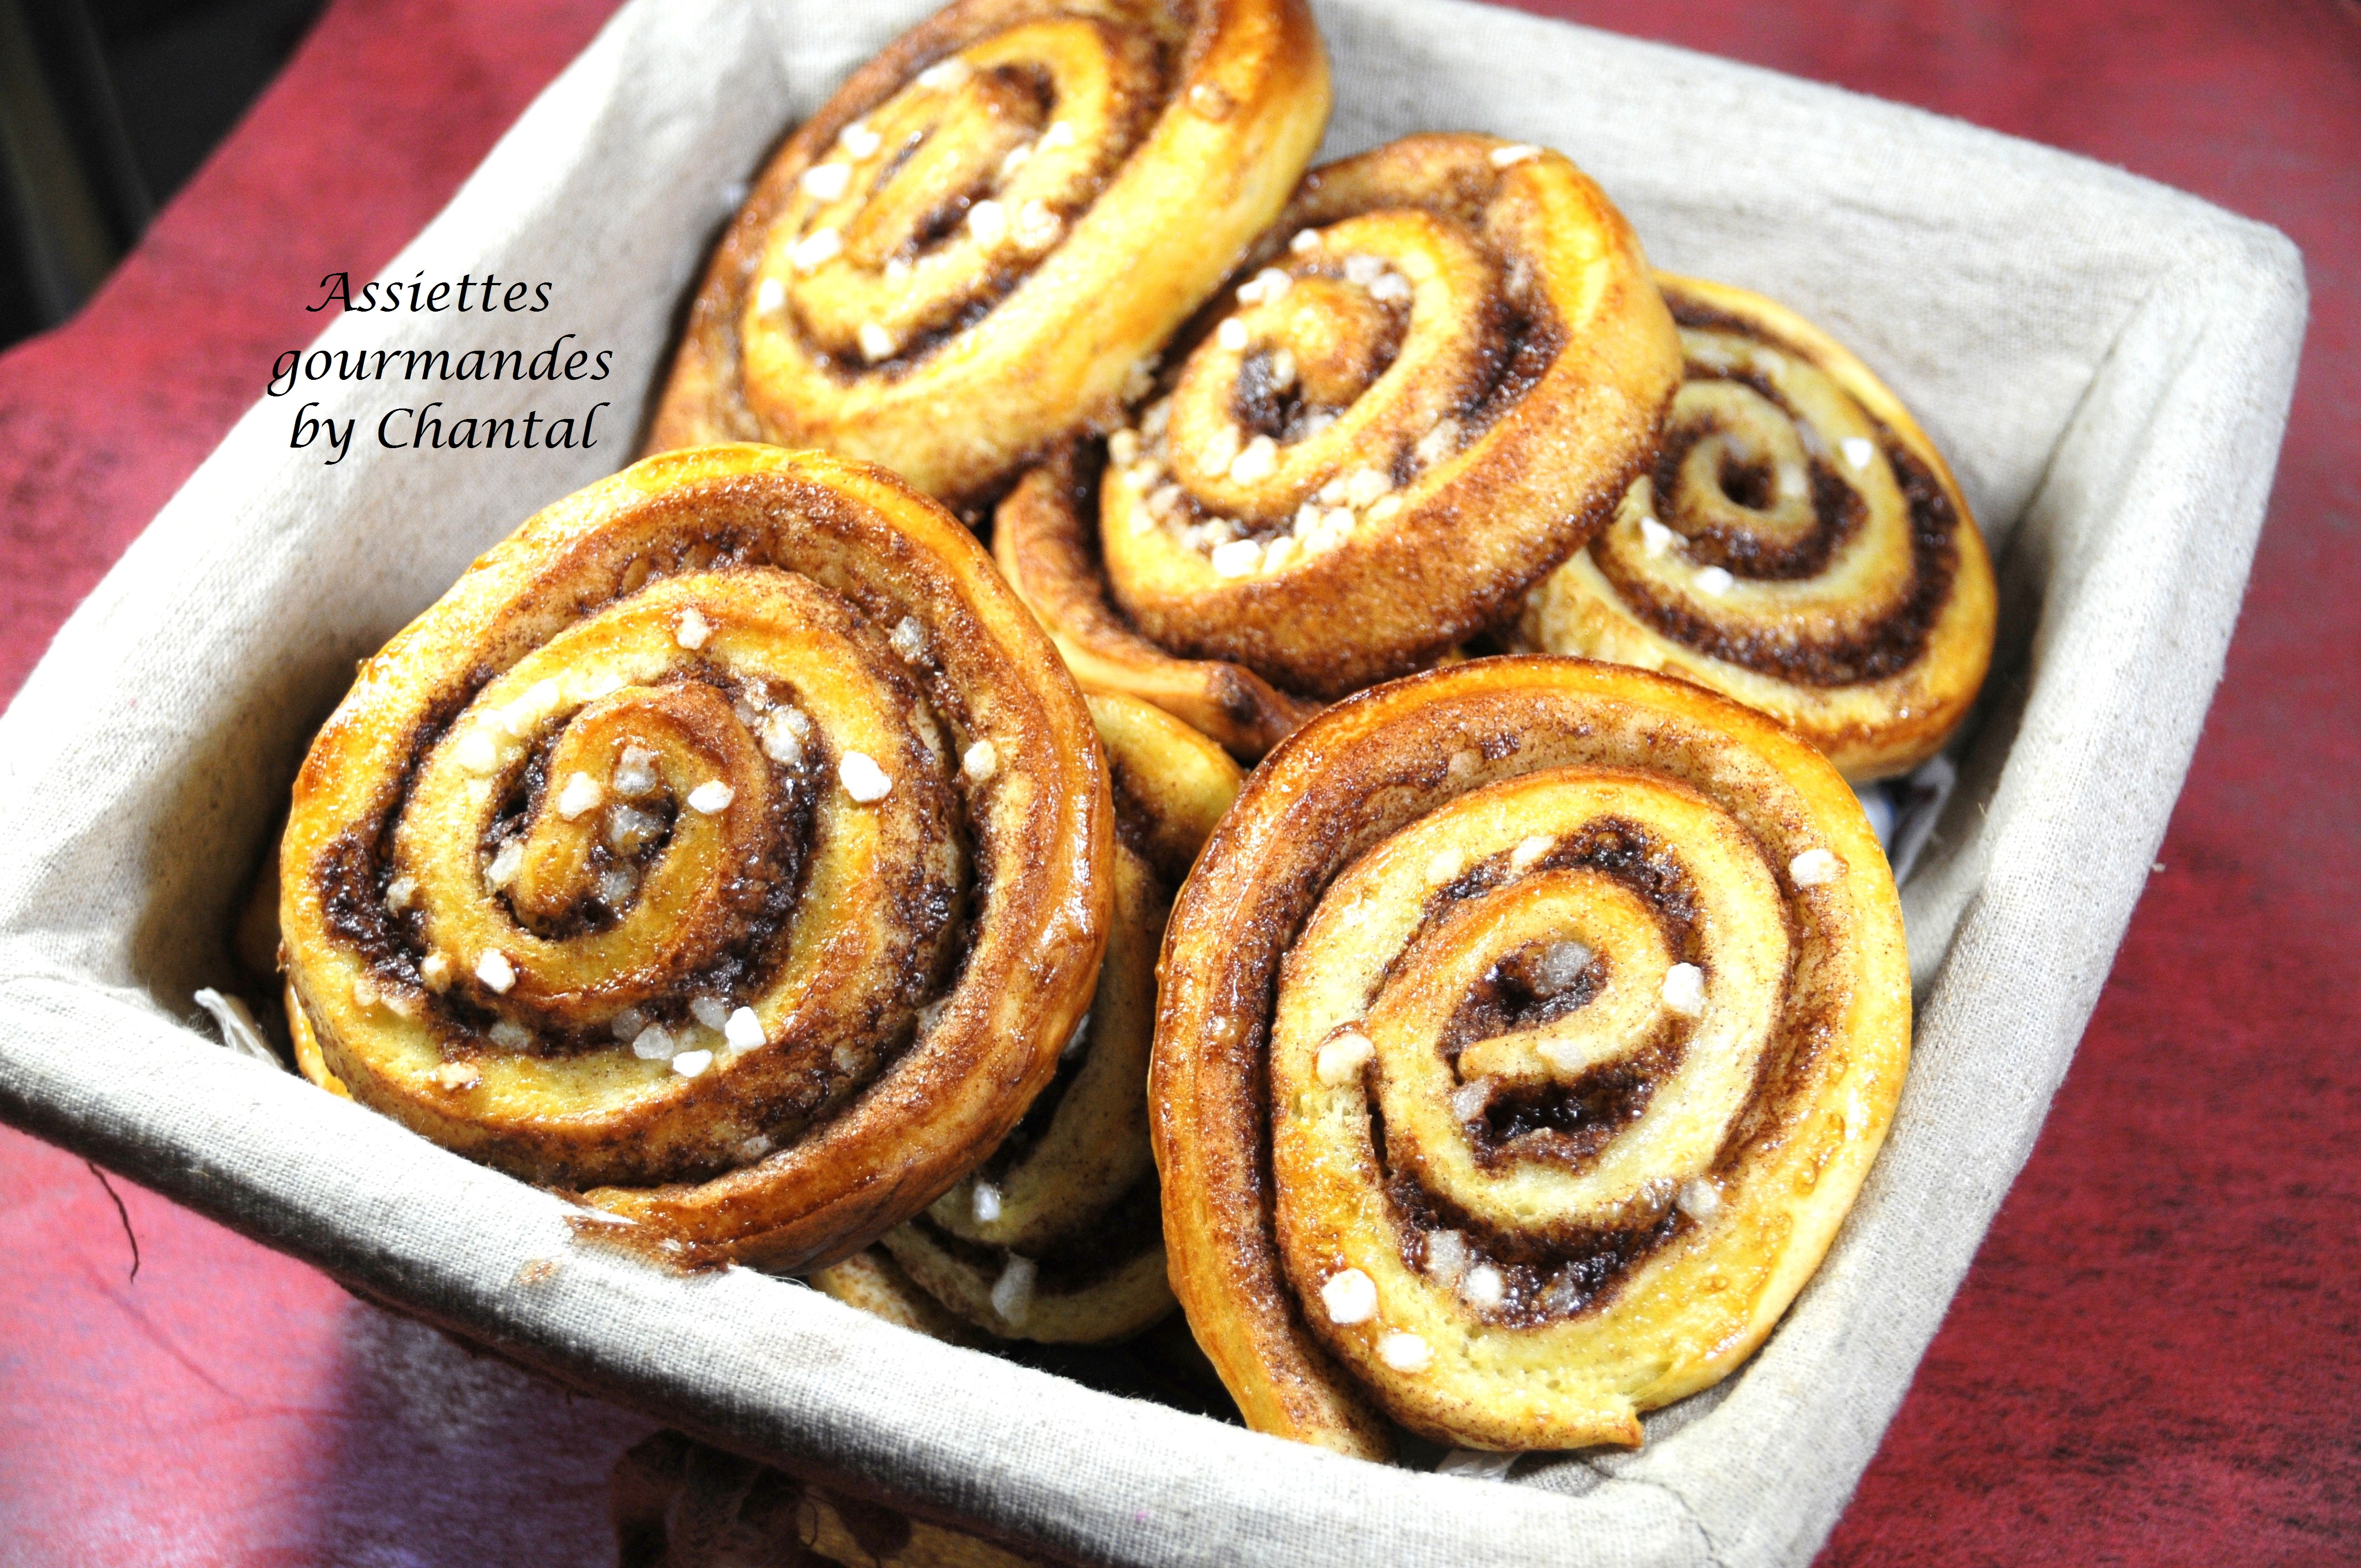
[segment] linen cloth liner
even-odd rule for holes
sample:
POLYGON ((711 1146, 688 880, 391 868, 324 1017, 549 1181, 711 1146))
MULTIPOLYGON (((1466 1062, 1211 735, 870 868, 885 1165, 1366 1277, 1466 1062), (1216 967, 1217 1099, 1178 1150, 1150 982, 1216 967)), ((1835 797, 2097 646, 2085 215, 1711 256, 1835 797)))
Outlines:
POLYGON ((362 658, 536 508, 620 466, 706 247, 765 149, 926 5, 636 0, 538 100, 386 276, 547 278, 556 308, 491 329, 478 317, 344 314, 319 340, 327 348, 537 346, 563 329, 620 352, 594 450, 396 453, 366 444, 378 411, 441 395, 453 416, 548 410, 551 392, 518 382, 305 389, 250 411, 67 624, 0 726, 0 1114, 422 1315, 748 1453, 867 1484, 905 1503, 1080 1557, 1130 1563, 1784 1563, 1809 1557, 1848 1498, 2047 1111, 2146 877, 2219 671, 2268 490, 2305 313, 2301 258, 2278 233, 2115 170, 1940 118, 1704 57, 1450 0, 1338 0, 1317 7, 1336 73, 1330 158, 1419 128, 1476 128, 1558 147, 1602 181, 1660 265, 1763 290, 1824 324, 1886 378, 1949 455, 2001 564, 2003 641, 1955 795, 1905 895, 1918 995, 1916 1059, 1887 1146, 1835 1249, 1763 1353, 1721 1387, 1653 1416, 1642 1451, 1526 1460, 1510 1485, 1361 1464, 933 1343, 747 1270, 681 1279, 569 1240, 564 1204, 213 1043, 188 995, 229 975, 225 934, 309 736, 362 658), (362 426, 344 462, 287 446, 295 406, 314 394, 362 426), (544 1282, 517 1279, 536 1258, 561 1260, 544 1282))

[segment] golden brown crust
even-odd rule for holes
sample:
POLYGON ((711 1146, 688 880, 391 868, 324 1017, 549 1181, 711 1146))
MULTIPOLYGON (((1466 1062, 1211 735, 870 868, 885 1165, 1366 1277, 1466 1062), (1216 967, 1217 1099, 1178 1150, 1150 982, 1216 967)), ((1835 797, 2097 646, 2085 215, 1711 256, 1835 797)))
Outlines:
POLYGON ((280 858, 291 1014, 305 1072, 451 1148, 588 1201, 708 1255, 789 1267, 851 1251, 925 1205, 1004 1136, 1049 1075, 1086 1001, 1106 933, 1112 806, 1083 702, 1046 640, 959 522, 884 470, 817 454, 730 445, 653 457, 553 505, 481 558, 449 593, 372 658, 305 758, 280 858))
POLYGON ((926 1330, 918 1303, 1000 1336, 1051 1343, 1104 1343, 1126 1338, 1152 1325, 1172 1309, 1143 1097, 1155 1012, 1155 962, 1173 888, 1243 781, 1222 749, 1150 705, 1124 696, 1092 696, 1089 705, 1114 773, 1118 839, 1114 865, 1115 903, 1108 948, 1090 1010, 1053 1080, 1007 1140, 917 1219, 890 1231, 864 1258, 891 1258, 890 1281, 824 1269, 813 1283, 843 1299, 883 1296, 889 1317, 926 1330))
POLYGON ((1069 447, 1024 477, 995 514, 993 551, 1005 576, 1047 626, 1078 683, 1088 692, 1126 694, 1151 702, 1246 759, 1258 757, 1320 708, 1317 701, 1288 696, 1244 667, 1224 661, 1174 658, 1130 629, 1109 600, 1086 512, 1094 510, 1094 486, 1081 481, 1075 450, 1069 447))
POLYGON ((1237 285, 1194 321, 1149 403, 1110 439, 1103 475, 1083 462, 1027 484, 1003 510, 999 559, 1093 687, 1128 690, 1171 706, 1246 756, 1255 755, 1321 702, 1436 662, 1459 642, 1512 615, 1527 589, 1595 532, 1654 450, 1662 412, 1678 380, 1678 342, 1630 226, 1597 186, 1560 155, 1472 135, 1420 135, 1314 171, 1247 258, 1237 285))
POLYGON ((928 1292, 920 1288, 885 1249, 873 1245, 839 1262, 811 1272, 809 1284, 838 1301, 910 1330, 952 1343, 982 1345, 987 1338, 947 1310, 928 1292))
POLYGON ((1326 57, 1303 0, 959 0, 906 34, 855 73, 766 165, 708 267, 652 427, 651 450, 737 438, 826 448, 883 463, 955 507, 977 506, 1060 441, 1115 417, 1126 388, 1279 210, 1321 140, 1330 103, 1326 57))
POLYGON ((1882 853, 1850 788, 1818 754, 1763 716, 1677 680, 1581 661, 1530 657, 1478 661, 1382 686, 1322 714, 1268 757, 1207 848, 1168 927, 1149 1098, 1174 1286, 1198 1338, 1255 1429, 1373 1457, 1389 1449, 1384 1417, 1460 1446, 1518 1450, 1639 1442, 1638 1413, 1717 1382, 1753 1352, 1817 1266, 1879 1146, 1907 1064, 1910 998, 1898 904, 1882 853))
POLYGON ((1899 401, 1856 356, 1805 320, 1763 297, 1727 286, 1660 274, 1657 281, 1683 330, 1686 373, 1654 471, 1634 482, 1610 527, 1534 592, 1521 630, 1532 646, 1676 674, 1765 711, 1812 740, 1850 778, 1865 781, 1906 771, 1936 751, 1966 715, 1989 666, 1997 599, 1988 552, 1945 460, 1899 401))

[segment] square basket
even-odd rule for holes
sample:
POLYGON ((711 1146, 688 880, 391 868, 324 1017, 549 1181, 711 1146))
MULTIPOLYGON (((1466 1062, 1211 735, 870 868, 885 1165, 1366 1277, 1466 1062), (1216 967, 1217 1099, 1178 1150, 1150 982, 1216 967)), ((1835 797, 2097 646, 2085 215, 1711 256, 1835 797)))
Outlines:
MULTIPOLYGON (((1356 1463, 912 1334, 746 1269, 684 1278, 573 1241, 562 1202, 219 1045, 195 1017, 193 989, 233 984, 228 938, 312 731, 365 656, 536 508, 622 465, 705 251, 768 147, 927 4, 635 0, 538 100, 386 276, 483 274, 551 282, 552 310, 524 318, 344 314, 323 347, 540 347, 562 332, 615 354, 595 447, 498 453, 387 451, 369 438, 398 390, 318 385, 251 410, 70 621, 0 726, 0 1114, 439 1325, 725 1445, 1060 1557, 1120 1563, 1791 1563, 1808 1558, 1840 1512, 2043 1120, 2146 878, 2219 672, 2266 502, 2305 315, 2300 258, 2279 235, 2121 172, 1924 114, 1709 59, 1449 0, 1327 0, 1317 7, 1338 90, 1326 157, 1422 128, 1474 128, 1564 149, 1621 203, 1659 266, 1762 290, 1822 323, 1883 374, 1949 455, 2000 563, 2001 645, 1949 800, 1904 892, 1917 992, 1916 1054, 1888 1144, 1828 1260, 1760 1354, 1719 1387, 1653 1415, 1642 1450, 1533 1458, 1507 1484, 1356 1463), (297 406, 359 422, 349 456, 289 445, 297 406)), ((459 414, 548 412, 548 389, 492 381, 447 394, 459 414)))

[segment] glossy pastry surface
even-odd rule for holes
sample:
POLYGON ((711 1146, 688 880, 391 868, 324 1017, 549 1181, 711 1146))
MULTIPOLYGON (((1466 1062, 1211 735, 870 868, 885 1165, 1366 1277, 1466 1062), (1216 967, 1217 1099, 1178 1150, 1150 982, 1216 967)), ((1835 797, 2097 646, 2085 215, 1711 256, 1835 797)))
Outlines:
POLYGON ((1898 905, 1883 859, 1850 789, 1820 755, 1762 716, 1681 681, 1582 661, 1529 657, 1479 661, 1387 685, 1332 708, 1292 735, 1257 770, 1184 888, 1167 935, 1150 1098, 1175 1287, 1200 1341, 1255 1429, 1375 1458, 1389 1451, 1389 1420, 1459 1447, 1518 1450, 1638 1443, 1640 1413, 1717 1382, 1755 1350, 1818 1263, 1880 1146, 1907 1066, 1911 997, 1898 905))
POLYGON ((1111 764, 1117 824, 1114 870, 1115 903, 1108 947, 1089 1014, 1064 1051, 1059 1072, 1007 1140, 922 1216, 886 1234, 862 1269, 824 1269, 812 1282, 839 1299, 929 1332, 928 1308, 1000 1336, 1068 1343, 1119 1341, 1149 1326, 1172 1309, 1148 1131, 1145 1090, 1156 1000, 1155 963, 1172 894, 1242 782, 1236 767, 1220 748, 1157 708, 1133 698, 1101 695, 1089 702, 1111 764), (890 1273, 878 1267, 879 1252, 891 1257, 890 1273), (882 1307, 880 1289, 899 1287, 882 1307))
POLYGON ((1681 327, 1686 367, 1660 456, 1625 496, 1613 523, 1532 595, 1521 632, 1535 648, 1664 671, 1705 685, 1777 718, 1820 747, 1849 777, 1864 781, 1905 772, 1938 751, 1971 705, 1990 662, 1997 599, 1982 536, 1943 458, 1905 408, 1858 358, 1803 319, 1763 297, 1719 284, 1659 275, 1659 284, 1681 327))
POLYGON ((304 761, 282 850, 281 901, 291 1025, 306 1074, 456 1151, 585 1201, 706 1254, 791 1267, 852 1249, 930 1201, 1003 1137, 1049 1076, 1086 1003, 1107 929, 1112 806, 1082 699, 1037 627, 958 521, 882 469, 817 454, 725 445, 653 457, 551 506, 483 556, 448 594, 369 660, 304 761))
POLYGON ((954 507, 984 503, 1025 464, 1083 428, 1103 428, 1153 370, 1158 351, 1281 208, 1321 139, 1330 103, 1326 59, 1303 0, 961 0, 914 28, 855 74, 767 163, 708 268, 652 429, 653 449, 737 438, 826 448, 884 464, 954 507))
POLYGON ((1088 455, 1029 478, 1003 508, 995 553, 1021 593, 1043 614, 1086 686, 1133 691, 1178 711, 1243 755, 1255 756, 1323 702, 1424 665, 1513 611, 1529 587, 1598 530, 1652 454, 1678 373, 1677 340, 1629 225, 1598 187, 1560 154, 1478 136, 1423 134, 1313 171, 1227 293, 1195 321, 1151 399, 1108 440, 1104 470, 1088 455))

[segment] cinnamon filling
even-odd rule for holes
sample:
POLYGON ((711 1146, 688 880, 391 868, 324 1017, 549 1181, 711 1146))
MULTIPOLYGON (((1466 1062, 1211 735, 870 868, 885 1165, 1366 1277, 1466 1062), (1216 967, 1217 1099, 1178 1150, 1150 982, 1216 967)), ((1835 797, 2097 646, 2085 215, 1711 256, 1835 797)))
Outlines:
MULTIPOLYGON (((1591 558, 1632 614, 1661 635, 1718 660, 1800 685, 1833 688, 1885 679, 1917 663, 1951 594, 1958 565, 1958 513, 1930 468, 1865 410, 1906 503, 1911 568, 1908 591, 1901 602, 1865 630, 1839 640, 1815 636, 1810 627, 1714 620, 1678 601, 1660 600, 1612 550, 1594 549, 1591 558)), ((1751 581, 1804 580, 1817 575, 1866 522, 1863 497, 1826 457, 1814 454, 1807 464, 1814 525, 1795 539, 1779 539, 1719 521, 1684 529, 1686 553, 1697 565, 1751 581)), ((1730 433, 1718 419, 1701 419, 1669 429, 1652 475, 1657 507, 1680 514, 1685 467, 1699 443, 1730 433)), ((1776 499, 1772 468, 1724 453, 1714 477, 1721 497, 1741 510, 1767 513, 1776 499)), ((1672 303, 1679 325, 1729 332, 1808 363, 1810 356, 1740 318, 1676 298, 1672 303)), ((1803 418, 1767 377, 1743 370, 1708 371, 1692 363, 1685 379, 1741 384, 1800 426, 1803 418)))

